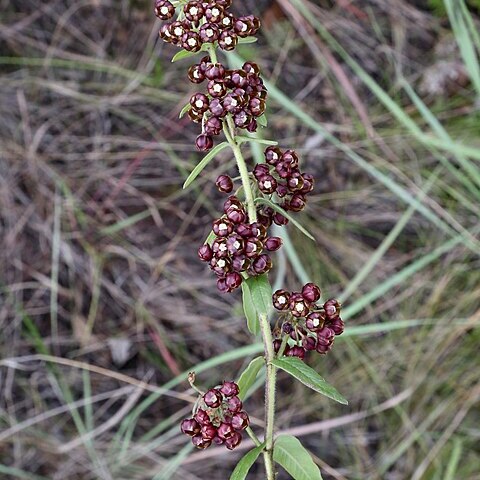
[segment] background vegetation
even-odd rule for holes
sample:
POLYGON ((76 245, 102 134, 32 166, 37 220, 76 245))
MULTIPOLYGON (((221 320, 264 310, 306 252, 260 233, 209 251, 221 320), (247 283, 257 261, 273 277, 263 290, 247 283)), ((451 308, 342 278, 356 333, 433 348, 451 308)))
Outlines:
MULTIPOLYGON (((205 237, 222 201, 211 180, 222 170, 219 160, 197 184, 185 192, 179 188, 200 157, 192 145, 197 130, 177 115, 195 89, 184 76, 190 61, 168 63, 175 50, 159 42, 150 0, 0 0, 0 477, 7 479, 183 479, 226 479, 241 451, 230 453, 220 449, 192 453, 178 426, 196 398, 182 375, 195 364, 200 385, 209 386, 224 378, 233 378, 261 347, 246 332, 238 296, 219 297, 212 276, 196 258, 196 247, 205 237)), ((239 55, 258 61, 270 83, 269 125, 263 134, 301 152, 304 168, 318 177, 317 189, 301 219, 318 240, 314 244, 289 228, 285 249, 276 257, 275 284, 293 288, 310 279, 323 286, 325 297, 340 296, 344 302, 347 331, 327 357, 314 362, 314 367, 351 400, 348 407, 337 405, 279 376, 278 429, 300 436, 321 467, 325 479, 480 480, 478 358, 480 307, 479 207, 480 193, 480 87, 478 2, 401 0, 251 0, 237 3, 239 10, 255 12, 265 24, 258 44, 239 48, 239 55)), ((262 382, 246 404, 255 424, 262 425, 262 382)), ((250 478, 263 479, 260 464, 250 478)))

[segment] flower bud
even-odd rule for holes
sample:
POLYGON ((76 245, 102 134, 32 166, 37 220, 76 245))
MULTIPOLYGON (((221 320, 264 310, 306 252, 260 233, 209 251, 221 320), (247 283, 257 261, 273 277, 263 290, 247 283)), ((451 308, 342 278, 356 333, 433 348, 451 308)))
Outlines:
POLYGON ((191 418, 192 419, 184 419, 181 424, 181 431, 185 434, 192 437, 198 434, 199 433, 201 428, 199 424, 195 419, 191 418))
POLYGON ((227 175, 220 175, 217 179, 216 181, 216 185, 219 191, 225 193, 230 193, 233 189, 233 182, 231 178, 227 175))

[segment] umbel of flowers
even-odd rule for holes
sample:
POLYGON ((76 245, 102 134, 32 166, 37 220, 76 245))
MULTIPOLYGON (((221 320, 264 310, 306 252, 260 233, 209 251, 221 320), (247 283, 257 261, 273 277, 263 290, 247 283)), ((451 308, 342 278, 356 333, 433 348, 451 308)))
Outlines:
MULTIPOLYGON (((299 169, 300 159, 293 149, 282 150, 273 144, 264 150, 265 161, 248 171, 237 136, 240 130, 255 133, 266 110, 267 92, 257 64, 247 60, 240 69, 230 69, 217 60, 216 49, 231 51, 244 39, 255 34, 261 25, 259 19, 252 15, 237 17, 230 12, 231 0, 184 1, 156 0, 154 10, 157 17, 165 22, 158 33, 164 41, 190 52, 206 51, 207 55, 190 67, 187 74, 190 81, 198 85, 203 84, 203 89, 193 94, 185 109, 190 119, 201 126, 201 131, 196 140, 196 148, 201 151, 210 151, 214 145, 214 138, 223 133, 236 158, 242 185, 236 189, 233 179, 225 173, 217 177, 216 184, 219 191, 229 195, 223 206, 223 213, 212 222, 212 232, 207 241, 197 249, 199 258, 209 266, 217 278, 217 288, 224 293, 233 292, 244 283, 269 272, 273 265, 270 254, 282 247, 282 239, 267 233, 272 224, 285 226, 293 215, 306 207, 308 196, 314 188, 314 176, 299 169)), ((276 327, 272 330, 267 318, 263 315, 262 334, 264 338, 267 374, 266 387, 266 419, 264 457, 268 480, 276 478, 273 464, 273 423, 275 396, 275 369, 272 365, 273 361, 295 356, 303 361, 308 350, 326 354, 332 347, 335 336, 343 334, 344 324, 340 316, 341 305, 334 298, 320 303, 321 291, 317 285, 308 282, 298 293, 278 289, 272 296, 272 305, 278 312, 276 327)), ((181 432, 191 437, 195 446, 203 450, 214 443, 232 450, 240 444, 243 430, 247 432, 258 446, 262 444, 249 427, 249 416, 243 409, 238 385, 230 380, 199 395, 191 417, 182 421, 181 432)))

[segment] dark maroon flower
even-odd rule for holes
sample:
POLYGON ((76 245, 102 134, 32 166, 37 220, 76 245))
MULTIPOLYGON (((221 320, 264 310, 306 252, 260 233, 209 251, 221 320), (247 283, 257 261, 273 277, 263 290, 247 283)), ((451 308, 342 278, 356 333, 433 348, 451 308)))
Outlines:
POLYGON ((233 258, 232 263, 232 269, 237 272, 239 272, 246 271, 250 266, 250 260, 245 258, 242 257, 244 256, 237 256, 233 258))
POLYGON ((219 218, 221 219, 215 220, 212 224, 212 229, 216 236, 225 237, 229 235, 233 232, 233 227, 232 223, 228 220, 223 218, 219 218))
POLYGON ((317 345, 316 349, 318 353, 322 354, 326 354, 331 348, 333 344, 335 335, 334 331, 328 327, 324 327, 317 332, 317 345))
POLYGON ((216 63, 214 64, 212 63, 208 65, 208 66, 205 70, 205 76, 210 80, 222 80, 225 76, 226 71, 224 66, 220 63, 216 63))
POLYGON ((289 308, 292 314, 296 317, 305 317, 309 311, 309 307, 307 303, 300 293, 295 293, 290 296, 289 304, 289 308))
POLYGON ((188 72, 188 76, 189 80, 193 83, 198 84, 203 82, 205 78, 205 74, 204 73, 201 69, 199 65, 193 65, 189 70, 188 72))
POLYGON ((259 75, 260 71, 260 69, 258 65, 256 63, 252 62, 245 62, 242 67, 242 71, 243 70, 248 74, 252 74, 259 75))
POLYGON ((211 247, 207 244, 203 244, 198 250, 198 255, 201 260, 205 262, 207 262, 211 260, 213 256, 213 252, 211 247))
MULTIPOLYGON (((200 38, 203 43, 212 43, 218 40, 220 33, 219 29, 218 28, 215 24, 211 23, 206 23, 200 28, 199 33, 200 38)), ((209 78, 208 76, 207 74, 207 78, 209 78)))
POLYGON ((275 251, 281 248, 281 247, 283 243, 282 239, 279 237, 269 237, 265 242, 265 248, 269 251, 275 251))
POLYGON ((216 23, 220 22, 224 14, 224 9, 217 3, 213 3, 213 5, 209 5, 205 10, 205 16, 208 22, 212 23, 216 23))
POLYGON ((226 113, 226 111, 223 106, 222 100, 219 98, 213 98, 210 102, 210 112, 215 116, 219 117, 223 117, 226 113))
POLYGON ((275 166, 279 161, 281 157, 282 153, 280 149, 274 146, 269 146, 265 151, 264 153, 266 162, 270 165, 275 166))
POLYGON ((288 187, 291 192, 295 192, 299 191, 301 192, 304 185, 304 181, 303 178, 300 173, 296 172, 295 172, 288 178, 287 183, 288 187))
POLYGON ((181 431, 185 434, 192 437, 198 434, 199 433, 201 428, 199 424, 195 419, 191 418, 192 419, 184 419, 181 424, 181 431))
POLYGON ((207 96, 201 93, 195 93, 190 99, 190 105, 197 111, 202 113, 208 110, 209 104, 209 100, 207 96))
POLYGON ((301 194, 294 194, 290 200, 288 207, 288 209, 297 212, 301 211, 305 208, 306 204, 305 197, 301 194))
POLYGON ((217 289, 222 293, 228 293, 229 291, 226 283, 226 279, 224 278, 219 278, 217 281, 217 289))
POLYGON ((213 441, 204 439, 202 435, 197 435, 192 438, 192 442, 194 446, 200 449, 205 449, 209 447, 213 441))
POLYGON ((295 151, 293 150, 286 150, 282 155, 281 160, 285 165, 292 169, 298 167, 298 157, 295 151))
POLYGON ((277 353, 279 352, 282 342, 280 339, 277 339, 273 341, 273 344, 274 352, 277 353))
POLYGON ((232 436, 225 441, 225 445, 227 449, 232 450, 239 446, 242 440, 242 436, 239 432, 235 432, 232 436))
POLYGON ((319 287, 313 283, 307 283, 302 289, 302 295, 304 299, 308 302, 313 303, 319 300, 321 295, 321 291, 319 287))
POLYGON ((239 412, 242 408, 242 402, 238 396, 234 396, 228 399, 228 410, 233 413, 239 412))
POLYGON ((221 119, 215 116, 210 116, 207 120, 204 125, 204 132, 209 135, 219 135, 221 131, 222 127, 222 124, 221 119))
POLYGON ((338 317, 331 321, 328 326, 335 332, 335 335, 341 335, 344 331, 344 324, 343 320, 339 317, 338 317))
POLYGON ((253 172, 254 177, 258 180, 263 177, 269 175, 270 169, 268 165, 266 164, 257 164, 254 169, 253 172))
POLYGON ((244 411, 240 411, 232 416, 231 424, 235 430, 243 430, 249 426, 249 419, 248 414, 244 411))
POLYGON ((277 195, 281 198, 285 197, 289 192, 288 186, 279 184, 276 191, 277 195))
POLYGON ((272 262, 270 258, 267 254, 262 254, 253 260, 252 267, 251 267, 255 272, 255 273, 259 275, 265 273, 267 273, 272 267, 272 262))
POLYGON ((217 179, 216 181, 216 185, 219 191, 225 193, 230 193, 233 189, 233 182, 231 178, 227 175, 220 175, 217 179))
POLYGON ((204 9, 201 2, 197 1, 189 1, 184 7, 185 17, 192 22, 198 23, 204 14, 204 9))
POLYGON ((243 251, 244 241, 242 237, 238 235, 232 235, 228 237, 227 241, 227 245, 228 253, 233 256, 238 255, 243 253, 243 251))
POLYGON ((230 438, 235 434, 235 430, 232 424, 222 422, 218 428, 217 433, 220 438, 224 440, 226 440, 230 438))
POLYGON ((278 212, 276 212, 273 217, 273 219, 274 223, 280 226, 287 225, 289 221, 286 217, 278 212))
POLYGON ((328 299, 323 306, 327 317, 330 321, 338 317, 340 313, 341 304, 335 299, 328 299))
POLYGON ((196 146, 198 150, 202 151, 206 151, 210 150, 213 146, 213 140, 211 136, 203 134, 202 134, 197 137, 196 142, 196 146))
POLYGON ((264 100, 257 98, 251 98, 248 104, 248 108, 253 116, 257 117, 262 115, 265 111, 266 105, 264 100))
POLYGON ((294 332, 294 328, 293 325, 289 322, 287 322, 282 325, 282 331, 286 334, 290 334, 293 330, 294 332))
POLYGON ((195 415, 194 418, 198 423, 198 424, 203 425, 210 423, 210 418, 208 414, 205 410, 201 409, 199 409, 195 415))
POLYGON ((234 49, 238 43, 238 37, 234 30, 224 30, 220 35, 218 42, 218 43, 220 47, 221 48, 226 51, 230 51, 234 49))
POLYGON ((273 304, 276 309, 281 311, 289 309, 290 294, 288 291, 284 290, 278 290, 273 294, 272 298, 273 304))
POLYGON ((304 360, 305 356, 305 350, 303 347, 295 346, 291 348, 286 353, 287 356, 296 357, 301 358, 299 359, 304 360))
POLYGON ((302 340, 302 344, 303 348, 307 351, 311 351, 316 349, 316 346, 317 342, 315 338, 307 336, 305 336, 302 340))
POLYGON ((275 192, 277 188, 277 182, 273 176, 271 175, 263 175, 265 176, 260 177, 258 181, 258 186, 260 190, 261 191, 266 194, 271 194, 275 192))
POLYGON ((313 312, 308 315, 306 319, 305 325, 307 329, 313 332, 320 330, 323 326, 325 322, 325 314, 322 312, 313 312))
POLYGON ((238 386, 235 382, 231 381, 224 381, 221 388, 220 387, 220 391, 224 396, 228 397, 232 397, 239 394, 239 388, 238 386))
POLYGON ((231 272, 233 273, 228 273, 226 276, 226 281, 227 287, 230 291, 240 287, 240 286, 242 282, 242 277, 239 273, 235 272, 231 272))
POLYGON ((203 399, 206 405, 212 408, 216 408, 220 406, 222 399, 222 397, 220 393, 217 389, 211 389, 207 391, 203 397, 203 399))
POLYGON ((163 20, 167 20, 173 17, 173 16, 175 12, 175 8, 171 2, 167 0, 156 0, 155 5, 154 11, 156 16, 161 19, 163 20))
POLYGON ((201 433, 202 437, 206 440, 213 440, 217 434, 217 430, 215 426, 211 423, 207 424, 202 425, 201 429, 201 433))
POLYGON ((242 223, 236 227, 236 231, 240 236, 245 237, 252 237, 253 235, 253 230, 251 226, 251 225, 246 224, 242 223))
POLYGON ((199 34, 195 32, 191 31, 186 31, 183 35, 181 39, 182 43, 182 47, 187 51, 196 52, 200 51, 202 44, 199 34))

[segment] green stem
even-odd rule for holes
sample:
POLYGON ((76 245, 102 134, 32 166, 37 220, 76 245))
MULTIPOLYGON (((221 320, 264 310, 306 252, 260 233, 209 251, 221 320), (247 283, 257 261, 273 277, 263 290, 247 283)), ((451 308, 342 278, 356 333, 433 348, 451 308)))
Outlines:
POLYGON ((259 315, 260 326, 264 343, 266 367, 265 405, 265 444, 264 459, 267 476, 267 480, 275 480, 275 471, 273 459, 274 437, 275 398, 276 376, 276 369, 272 363, 275 356, 273 344, 273 340, 270 323, 266 315, 259 315))
POLYGON ((249 223, 256 222, 257 218, 252 188, 251 189, 250 179, 246 163, 239 146, 235 139, 235 127, 231 117, 227 116, 223 126, 225 136, 231 148, 236 160, 237 165, 240 175, 245 195, 249 220, 249 223))
MULTIPOLYGON (((275 470, 273 458, 274 436, 275 398, 276 374, 276 369, 271 363, 275 357, 271 327, 268 317, 265 315, 259 315, 259 321, 264 344, 266 368, 265 401, 265 449, 263 453, 267 480, 275 480, 275 470)), ((249 222, 253 223, 257 221, 256 207, 247 166, 238 141, 236 137, 235 126, 231 116, 227 115, 223 123, 223 131, 235 157, 242 183, 247 207, 249 222)), ((218 63, 215 48, 212 44, 207 50, 213 63, 218 63)), ((258 439, 253 432, 246 430, 256 445, 260 444, 258 439)))

